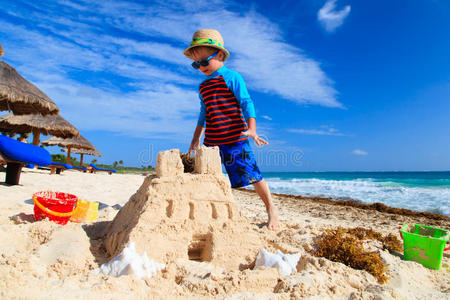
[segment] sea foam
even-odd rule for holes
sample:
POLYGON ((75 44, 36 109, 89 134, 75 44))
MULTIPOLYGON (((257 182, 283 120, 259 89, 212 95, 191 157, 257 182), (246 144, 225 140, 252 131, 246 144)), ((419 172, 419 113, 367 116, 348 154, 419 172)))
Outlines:
POLYGON ((343 180, 329 180, 312 178, 304 179, 296 178, 292 179, 266 178, 272 192, 308 196, 314 196, 329 197, 335 199, 353 199, 365 203, 371 203, 380 202, 386 205, 399 208, 405 208, 420 211, 427 211, 446 215, 450 217, 450 188, 444 187, 414 187, 406 186, 390 181, 379 181, 369 178, 365 179, 343 180))

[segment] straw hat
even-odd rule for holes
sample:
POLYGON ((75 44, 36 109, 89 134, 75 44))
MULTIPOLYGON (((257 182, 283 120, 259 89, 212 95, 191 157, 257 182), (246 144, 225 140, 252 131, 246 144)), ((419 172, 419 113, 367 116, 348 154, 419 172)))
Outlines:
POLYGON ((184 55, 189 58, 193 59, 189 50, 195 47, 203 46, 215 48, 222 51, 224 54, 224 61, 228 59, 229 55, 230 55, 227 49, 224 48, 224 44, 223 39, 221 35, 217 30, 211 29, 202 29, 195 32, 192 39, 190 46, 184 50, 184 55))

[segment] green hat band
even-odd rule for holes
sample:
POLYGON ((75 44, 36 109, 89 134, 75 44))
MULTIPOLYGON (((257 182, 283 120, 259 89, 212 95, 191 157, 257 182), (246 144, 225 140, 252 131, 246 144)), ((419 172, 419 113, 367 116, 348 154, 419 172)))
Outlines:
POLYGON ((198 45, 206 44, 213 45, 223 48, 223 44, 216 40, 211 39, 207 38, 195 38, 197 39, 193 39, 191 43, 191 46, 198 45))

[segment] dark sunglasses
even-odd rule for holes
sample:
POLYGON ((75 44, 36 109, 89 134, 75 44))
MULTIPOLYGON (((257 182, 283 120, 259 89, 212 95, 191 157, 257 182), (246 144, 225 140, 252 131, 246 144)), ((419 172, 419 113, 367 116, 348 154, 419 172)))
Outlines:
POLYGON ((201 65, 205 67, 209 65, 209 60, 211 59, 218 54, 219 51, 218 51, 206 59, 200 60, 202 61, 194 62, 192 63, 192 67, 195 69, 199 69, 201 65))

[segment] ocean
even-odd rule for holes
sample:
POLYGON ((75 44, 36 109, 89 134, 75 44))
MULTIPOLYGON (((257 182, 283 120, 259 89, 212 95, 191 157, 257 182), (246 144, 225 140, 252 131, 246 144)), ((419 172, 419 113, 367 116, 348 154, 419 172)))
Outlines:
POLYGON ((450 172, 264 172, 263 174, 272 192, 306 196, 316 196, 347 200, 351 199, 366 203, 380 202, 389 206, 399 208, 405 208, 418 211, 426 211, 450 216, 450 172))

